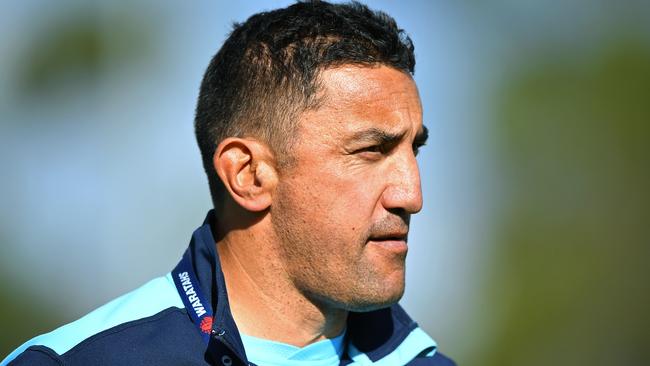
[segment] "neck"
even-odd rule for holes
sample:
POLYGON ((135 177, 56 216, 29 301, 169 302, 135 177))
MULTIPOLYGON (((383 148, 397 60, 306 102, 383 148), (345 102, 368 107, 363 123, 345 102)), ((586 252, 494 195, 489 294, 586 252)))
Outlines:
POLYGON ((326 338, 334 338, 344 330, 347 318, 347 311, 318 303, 309 299, 297 289, 283 268, 282 262, 274 245, 273 234, 264 229, 266 217, 244 230, 231 230, 218 241, 217 247, 225 280, 231 311, 240 332, 252 336, 302 347, 326 338))

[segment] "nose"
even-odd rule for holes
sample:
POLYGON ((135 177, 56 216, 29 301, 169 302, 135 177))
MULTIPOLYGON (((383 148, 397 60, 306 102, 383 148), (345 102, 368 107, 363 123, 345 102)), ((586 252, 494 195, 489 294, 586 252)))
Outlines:
POLYGON ((401 157, 395 159, 387 174, 388 183, 383 193, 382 200, 383 207, 389 210, 395 210, 400 209, 405 211, 410 214, 415 214, 421 210, 423 203, 419 170, 418 164, 412 151, 409 148, 409 151, 401 155, 401 157))

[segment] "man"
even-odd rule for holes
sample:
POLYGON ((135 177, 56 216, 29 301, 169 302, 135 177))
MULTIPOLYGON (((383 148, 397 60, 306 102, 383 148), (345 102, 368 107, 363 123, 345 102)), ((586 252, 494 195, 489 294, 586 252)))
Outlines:
POLYGON ((200 92, 195 119, 196 134, 215 207, 192 237, 191 243, 178 266, 171 272, 61 328, 27 342, 2 363, 12 365, 347 365, 454 365, 436 349, 436 345, 396 303, 403 294, 409 218, 423 207, 416 154, 427 138, 417 88, 411 76, 415 65, 412 42, 389 16, 356 3, 334 5, 314 0, 266 13, 257 14, 235 28, 206 71, 200 92))

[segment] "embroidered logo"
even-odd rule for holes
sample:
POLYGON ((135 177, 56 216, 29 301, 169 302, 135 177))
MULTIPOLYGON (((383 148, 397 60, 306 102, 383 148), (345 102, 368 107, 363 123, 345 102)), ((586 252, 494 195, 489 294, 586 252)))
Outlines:
POLYGON ((208 334, 211 332, 212 328, 213 321, 212 317, 208 317, 210 316, 203 318, 200 324, 200 328, 202 332, 208 334))

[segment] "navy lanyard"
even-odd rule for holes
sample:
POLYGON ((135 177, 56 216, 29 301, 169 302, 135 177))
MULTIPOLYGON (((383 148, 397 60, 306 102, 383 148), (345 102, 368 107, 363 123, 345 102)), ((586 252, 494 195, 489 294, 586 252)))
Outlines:
POLYGON ((199 283, 193 270, 189 256, 189 250, 187 250, 179 263, 172 272, 172 276, 178 292, 187 310, 206 344, 210 343, 209 342, 212 329, 213 317, 213 313, 209 299, 205 297, 200 288, 199 283))
MULTIPOLYGON (((234 352, 222 336, 226 333, 217 333, 213 336, 214 332, 212 328, 214 319, 214 315, 210 298, 206 297, 201 289, 192 265, 190 257, 190 248, 184 254, 177 266, 171 272, 177 291, 182 300, 187 312, 190 316, 206 345, 210 345, 213 337, 215 342, 208 349, 210 356, 216 365, 231 366, 254 366, 253 364, 244 362, 245 356, 234 352)), ((193 240, 197 239, 196 235, 199 230, 196 231, 193 240)))

